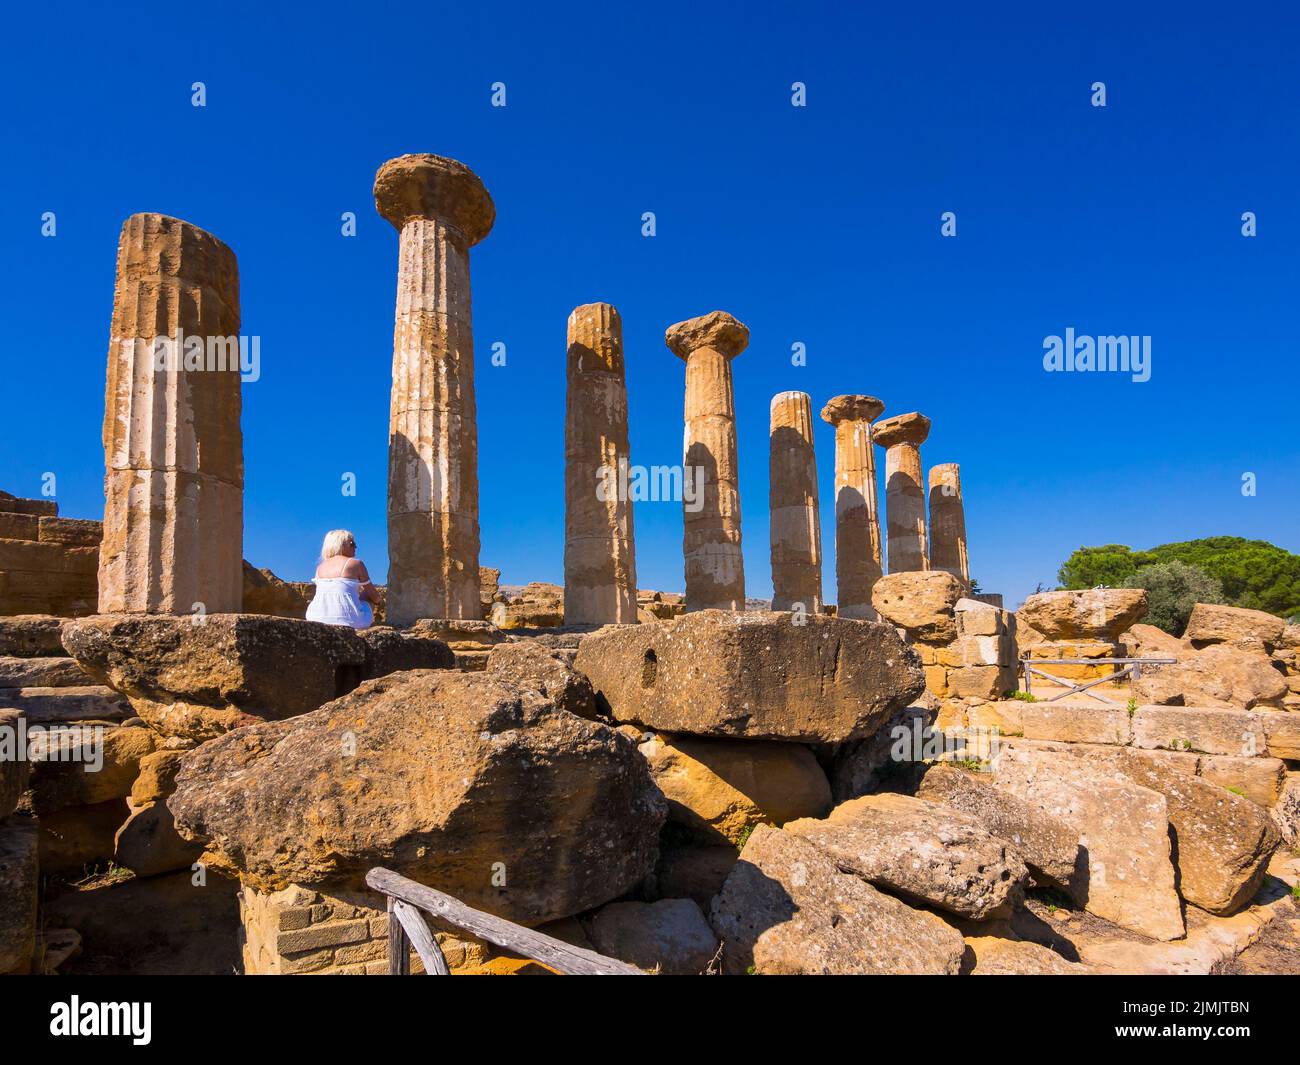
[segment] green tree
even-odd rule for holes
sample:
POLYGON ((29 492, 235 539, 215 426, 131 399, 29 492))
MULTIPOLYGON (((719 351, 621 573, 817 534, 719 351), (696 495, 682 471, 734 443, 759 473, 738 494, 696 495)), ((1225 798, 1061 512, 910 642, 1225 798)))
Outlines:
POLYGON ((1141 566, 1124 582, 1123 587, 1146 589, 1148 597, 1148 616, 1143 620, 1175 636, 1182 636, 1195 602, 1223 603, 1223 594, 1220 582, 1201 568, 1180 561, 1170 561, 1141 566))
POLYGON ((1091 588, 1101 584, 1113 587, 1120 585, 1136 571, 1138 564, 1131 549, 1125 545, 1110 544, 1097 547, 1080 547, 1062 564, 1058 572, 1058 580, 1063 589, 1078 589, 1091 588))

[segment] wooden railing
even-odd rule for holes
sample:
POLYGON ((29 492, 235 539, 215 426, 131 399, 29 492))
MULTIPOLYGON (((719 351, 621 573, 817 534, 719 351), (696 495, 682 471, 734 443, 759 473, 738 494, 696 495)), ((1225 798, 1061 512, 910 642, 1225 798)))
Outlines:
MULTIPOLYGON (((1031 658, 1027 655, 1020 661, 1023 668, 1024 692, 1032 694, 1031 675, 1036 675, 1069 689, 1046 700, 1055 701, 1109 682, 1117 681, 1127 676, 1134 681, 1140 678, 1142 666, 1176 664, 1177 659, 1152 657, 1140 658, 1031 658), (1072 684, 1069 680, 1058 677, 1042 669, 1041 665, 1056 665, 1061 664, 1118 665, 1123 667, 1114 672, 1083 684, 1072 684)), ((1092 692, 1090 697, 1113 706, 1121 704, 1098 693, 1092 692)))
POLYGON ((413 946, 423 963, 427 975, 450 975, 445 958, 423 915, 427 913, 437 921, 517 955, 531 959, 567 975, 645 975, 634 966, 570 944, 471 907, 450 895, 411 880, 391 870, 376 866, 367 873, 366 884, 386 896, 389 919, 388 959, 390 975, 410 975, 410 950, 413 946))

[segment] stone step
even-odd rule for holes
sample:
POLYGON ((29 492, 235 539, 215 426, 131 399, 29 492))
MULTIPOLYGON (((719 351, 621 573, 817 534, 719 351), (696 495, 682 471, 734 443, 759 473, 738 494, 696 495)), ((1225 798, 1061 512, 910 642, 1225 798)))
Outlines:
POLYGON ((0 688, 61 688, 85 686, 91 683, 90 678, 71 657, 42 657, 24 658, 0 655, 0 688))
POLYGON ((0 688, 0 709, 16 709, 25 716, 29 725, 88 720, 111 721, 123 720, 136 715, 125 697, 105 686, 86 685, 67 687, 42 687, 0 688))
POLYGON ((66 654, 61 642, 61 628, 66 618, 37 614, 0 617, 0 655, 24 657, 59 656, 66 654))

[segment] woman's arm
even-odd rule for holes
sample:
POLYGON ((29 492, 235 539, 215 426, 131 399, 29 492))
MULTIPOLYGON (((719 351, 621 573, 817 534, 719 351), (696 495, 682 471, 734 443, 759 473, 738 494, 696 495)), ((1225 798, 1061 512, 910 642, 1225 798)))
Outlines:
POLYGON ((370 603, 375 606, 379 605, 380 600, 377 590, 371 581, 364 563, 358 559, 354 559, 349 562, 347 576, 360 581, 359 595, 361 599, 370 603))

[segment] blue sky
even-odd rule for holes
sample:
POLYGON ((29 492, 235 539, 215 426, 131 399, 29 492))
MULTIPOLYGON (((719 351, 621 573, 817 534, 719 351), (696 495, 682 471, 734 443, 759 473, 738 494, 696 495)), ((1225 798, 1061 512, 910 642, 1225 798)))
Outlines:
MULTIPOLYGON (((662 344, 667 325, 719 307, 751 327, 751 347, 734 363, 748 594, 769 595, 767 491, 768 400, 779 391, 877 394, 890 414, 919 409, 934 421, 922 461, 961 463, 974 577, 1015 604, 1081 543, 1153 544, 1220 533, 1257 537, 1300 551, 1296 309, 1300 285, 1300 84, 1293 75, 1297 15, 1241 4, 1217 16, 1092 4, 1050 14, 1037 6, 955 5, 871 12, 856 5, 658 5, 643 9, 498 4, 317 5, 300 15, 177 5, 135 9, 56 4, 11 11, 1 46, 7 164, 0 171, 6 398, 0 430, 0 489, 33 496, 53 471, 64 515, 102 515, 101 420, 116 241, 123 220, 137 210, 175 214, 220 236, 239 255, 244 333, 262 337, 262 380, 244 387, 245 557, 288 578, 308 578, 324 530, 351 527, 374 574, 384 575, 387 432, 397 233, 375 213, 370 189, 377 166, 402 152, 430 151, 460 159, 481 175, 497 203, 496 229, 471 253, 480 445, 482 559, 511 583, 562 579, 565 321, 575 304, 614 302, 624 319, 633 462, 681 462, 683 366, 662 344), (1043 339, 1065 332, 1151 335, 1152 379, 1043 372, 1043 339), (957 237, 940 236, 942 212, 957 213, 957 237), (1257 213, 1258 237, 1241 236, 1242 212, 1257 213), (357 236, 340 235, 342 212, 357 212, 357 236), (507 107, 491 107, 492 82, 506 83, 507 107), (807 107, 790 106, 794 81, 807 84, 807 107), (193 82, 206 83, 207 107, 190 106, 193 82), (1090 105, 1094 81, 1106 83, 1107 107, 1090 105), (657 236, 640 236, 644 211, 656 213, 657 236), (45 211, 57 214, 57 237, 40 235, 45 211), (489 364, 493 343, 506 344, 506 367, 489 364), (343 473, 357 474, 357 496, 341 495, 343 473), (793 343, 806 344, 807 366, 791 366, 793 343), (1242 496, 1244 472, 1256 474, 1257 495, 1242 496)), ((680 504, 644 503, 635 512, 640 585, 682 589, 680 504)), ((833 430, 818 423, 827 598, 833 600, 833 430)))

